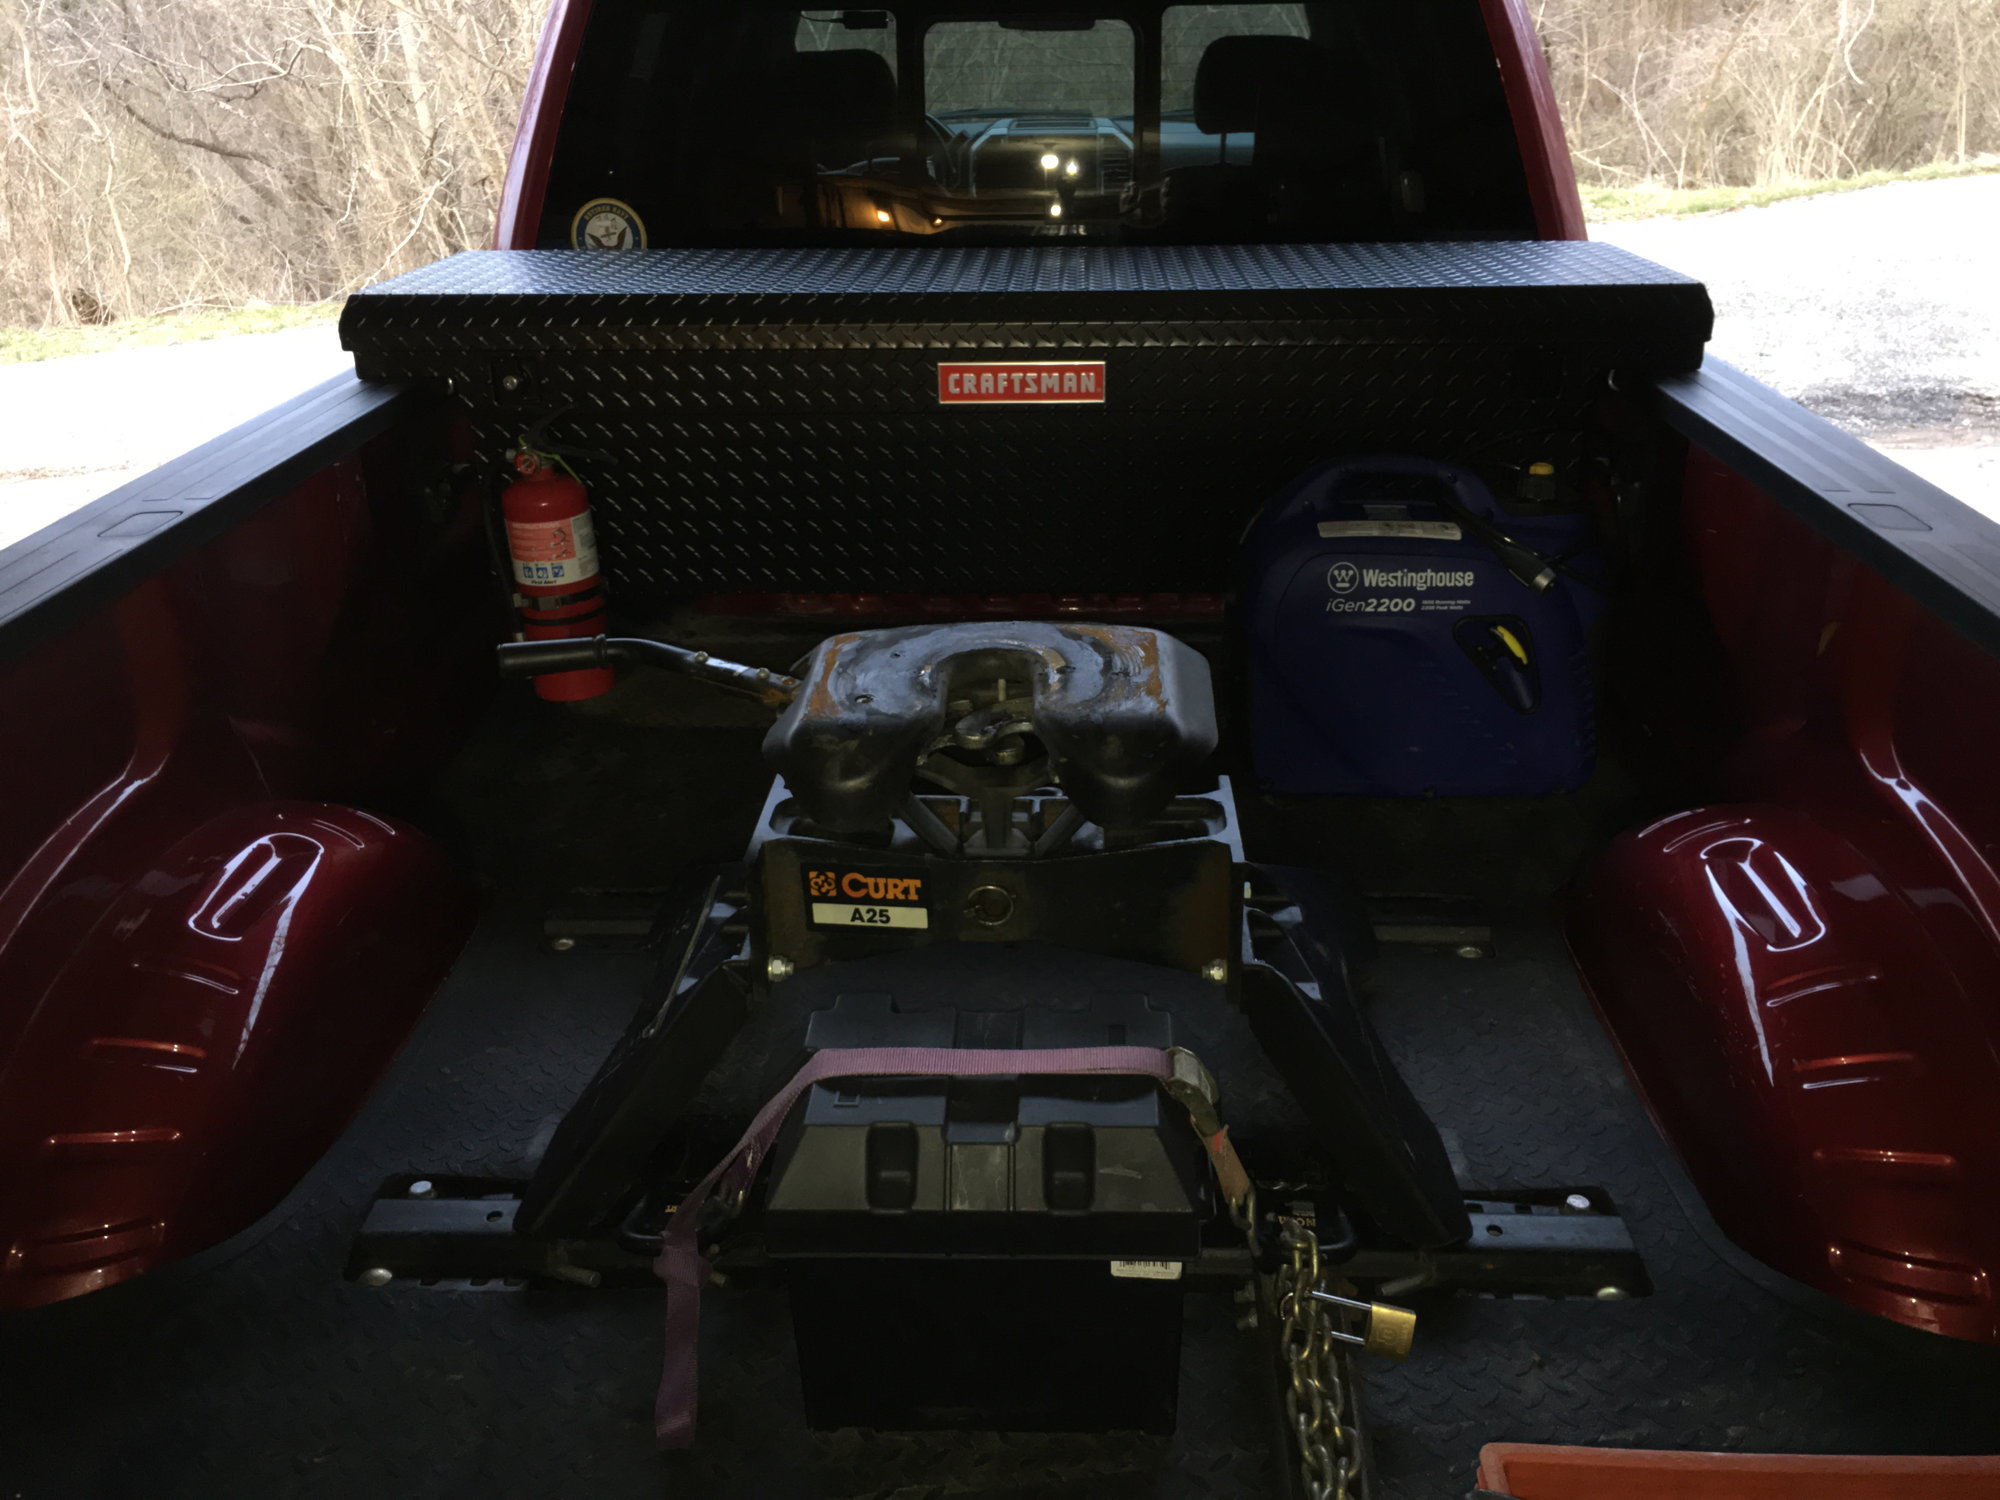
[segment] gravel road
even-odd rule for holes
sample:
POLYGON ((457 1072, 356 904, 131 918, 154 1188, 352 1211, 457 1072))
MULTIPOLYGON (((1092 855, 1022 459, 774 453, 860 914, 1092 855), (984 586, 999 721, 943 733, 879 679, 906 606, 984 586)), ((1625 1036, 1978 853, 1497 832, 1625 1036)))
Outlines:
POLYGON ((0 548, 158 465, 242 423, 351 364, 330 325, 156 347, 141 347, 0 367, 0 548))
MULTIPOLYGON (((1955 495, 2000 517, 2000 177, 1896 184, 1721 215, 1601 225, 1595 235, 1707 281, 1719 308, 1713 351, 1870 440, 1955 495)), ((243 421, 347 365, 330 326, 0 367, 0 547, 155 465, 243 421)))
POLYGON ((1953 494, 2000 520, 2000 249, 2000 174, 1920 183, 1901 183, 1718 215, 1597 225, 1593 235, 1708 282, 1719 315, 1711 351, 1878 446, 1953 494))

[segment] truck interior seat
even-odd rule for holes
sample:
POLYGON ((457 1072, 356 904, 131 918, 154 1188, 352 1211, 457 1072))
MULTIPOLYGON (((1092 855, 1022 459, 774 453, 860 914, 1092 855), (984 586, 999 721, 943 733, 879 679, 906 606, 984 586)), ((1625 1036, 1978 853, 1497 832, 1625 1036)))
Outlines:
POLYGON ((907 143, 899 139, 897 85, 891 66, 883 56, 865 49, 797 53, 786 60, 777 75, 776 90, 781 126, 808 169, 843 170, 878 159, 903 157, 907 143))
POLYGON ((1365 238, 1385 230, 1387 207, 1378 145, 1356 114, 1333 53, 1299 37, 1240 35, 1219 38, 1206 48, 1198 65, 1193 89, 1195 124, 1205 135, 1250 135, 1255 139, 1250 163, 1219 161, 1169 172, 1163 180, 1163 207, 1171 226, 1229 237, 1256 235, 1275 227, 1318 230, 1337 238, 1365 238))
POLYGON ((854 49, 788 54, 768 79, 769 107, 753 115, 756 123, 712 158, 707 172, 709 214, 750 227, 780 222, 822 222, 823 207, 812 187, 823 171, 859 168, 862 176, 895 176, 901 159, 915 150, 907 131, 899 132, 896 81, 888 61, 873 52, 854 49))

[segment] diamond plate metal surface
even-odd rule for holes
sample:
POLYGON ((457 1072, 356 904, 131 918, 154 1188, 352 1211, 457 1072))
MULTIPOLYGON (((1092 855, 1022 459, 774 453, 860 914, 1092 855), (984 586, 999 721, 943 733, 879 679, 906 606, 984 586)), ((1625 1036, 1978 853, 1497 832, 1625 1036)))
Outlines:
POLYGON ((494 471, 526 425, 561 410, 554 440, 597 456, 576 460, 592 491, 615 609, 628 623, 663 613, 675 598, 715 591, 1215 591, 1229 586, 1235 540, 1254 509, 1305 468, 1346 452, 1407 451, 1502 472, 1541 459, 1574 466, 1591 443, 1591 410, 1611 371, 1652 375, 1697 365, 1712 315, 1701 285, 1605 245, 1498 242, 1461 244, 1076 248, 667 250, 624 255, 553 251, 465 253, 351 298, 341 328, 363 376, 447 386, 471 411, 479 458, 494 471), (1107 400, 1101 407, 939 406, 938 362, 1020 357, 1027 352, 1107 362, 1107 400))
POLYGON ((1185 292, 1475 290, 1504 286, 1579 287, 1699 287, 1697 282, 1613 246, 1592 242, 1481 241, 1448 243, 866 248, 670 248, 616 255, 572 250, 463 252, 360 293, 361 301, 396 295, 615 296, 823 296, 1053 292, 1185 292))
MULTIPOLYGON (((707 1299, 701 1444, 692 1455, 660 1456, 650 1427, 662 1332, 659 1292, 561 1291, 515 1295, 354 1286, 339 1277, 347 1246, 382 1178, 395 1171, 521 1175, 629 1020, 652 958, 550 950, 539 931, 549 900, 573 886, 664 884, 675 867, 735 858, 766 788, 755 712, 712 728, 717 702, 681 680, 652 677, 644 714, 542 716, 521 696, 490 719, 446 790, 476 861, 503 893, 397 1066, 289 1208, 237 1252, 0 1323, 0 1493, 99 1500, 517 1500, 1270 1500, 1284 1491, 1271 1444, 1273 1398, 1226 1303, 1190 1296, 1179 1435, 1169 1444, 1123 1436, 805 1432, 783 1296, 738 1288, 707 1299)), ((1611 1193, 1645 1256, 1657 1294, 1625 1302, 1424 1298, 1414 1359, 1369 1370, 1368 1407, 1383 1500, 1454 1500, 1465 1493, 1480 1444, 1497 1440, 1744 1451, 1967 1453, 1992 1451, 2000 1402, 2000 1353, 1775 1295, 1724 1258, 1676 1192, 1665 1151, 1579 987, 1558 932, 1539 915, 1522 925, 1499 920, 1495 959, 1395 951, 1377 967, 1370 1011, 1400 1069, 1450 1141, 1465 1180, 1494 1188, 1593 1185, 1611 1193)), ((1305 820, 1291 801, 1265 805, 1250 827, 1252 857, 1281 857, 1265 839, 1281 824, 1325 858, 1347 807, 1305 820)), ((1273 1119, 1285 1101, 1264 1097, 1246 1063, 1202 1037, 1234 1119, 1273 1119)))

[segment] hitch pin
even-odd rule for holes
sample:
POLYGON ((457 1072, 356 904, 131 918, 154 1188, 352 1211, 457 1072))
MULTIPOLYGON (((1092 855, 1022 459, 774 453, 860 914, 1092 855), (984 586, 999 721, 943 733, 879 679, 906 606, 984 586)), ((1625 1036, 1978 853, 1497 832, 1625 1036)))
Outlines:
POLYGON ((1400 1362, 1411 1352, 1417 1315, 1410 1310, 1386 1304, 1368 1302, 1333 1294, 1313 1287, 1308 1294, 1314 1300, 1365 1314, 1367 1318, 1365 1334, 1356 1334, 1339 1329, 1326 1330, 1333 1339, 1361 1347, 1367 1352, 1400 1362))

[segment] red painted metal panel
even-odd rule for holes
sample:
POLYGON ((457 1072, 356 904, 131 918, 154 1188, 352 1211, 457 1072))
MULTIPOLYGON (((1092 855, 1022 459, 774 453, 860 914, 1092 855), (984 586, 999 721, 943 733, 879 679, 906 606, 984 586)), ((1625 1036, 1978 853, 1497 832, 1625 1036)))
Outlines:
POLYGON ((1647 1095, 1723 1227, 1758 1258, 1869 1311, 1961 1338, 2000 1340, 1992 1273, 2000 1267, 2000 1139, 1975 1101, 2000 1097, 1991 1020, 1926 934, 1916 906, 1927 893, 1902 887, 1821 821, 1782 807, 1742 804, 1681 813, 1619 840, 1579 902, 1577 953, 1647 1095))
POLYGON ((1480 0, 1513 122, 1540 238, 1578 241, 1587 237, 1582 205, 1560 111, 1544 51, 1525 0, 1480 0))
POLYGON ((1580 965, 1643 1091, 1726 1233, 1772 1266, 1874 1313, 1943 1334, 2000 1343, 2000 1136, 1991 1125, 2000 1086, 2000 800, 1991 770, 2000 732, 2000 665, 1714 460, 1693 454, 1684 501, 1692 556, 1730 669, 1740 728, 1715 771, 1732 803, 1682 814, 1620 838, 1575 895, 1569 928, 1580 965))
POLYGON ((430 841, 409 829, 352 809, 309 803, 272 803, 230 810, 203 824, 155 857, 106 904, 50 982, 13 1048, 0 1110, 0 1308, 41 1304, 109 1285, 222 1239, 251 1223, 333 1139, 402 1039, 464 940, 472 912, 469 892, 430 841))
POLYGON ((74 1295, 192 1251, 260 1217, 314 1160, 366 1091, 448 967, 468 922, 466 887, 419 834, 328 800, 397 805, 455 748, 492 679, 484 661, 501 623, 473 495, 454 492, 440 431, 391 431, 176 561, 106 610, 0 664, 12 796, 0 800, 0 1306, 74 1295))
POLYGON ((548 179, 570 82, 590 12, 590 0, 553 0, 530 72, 499 207, 494 244, 499 249, 534 249, 545 204, 548 179))

